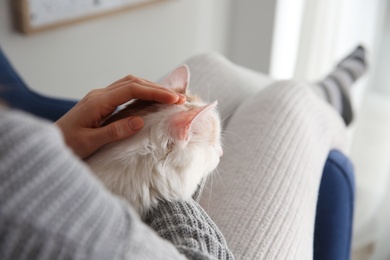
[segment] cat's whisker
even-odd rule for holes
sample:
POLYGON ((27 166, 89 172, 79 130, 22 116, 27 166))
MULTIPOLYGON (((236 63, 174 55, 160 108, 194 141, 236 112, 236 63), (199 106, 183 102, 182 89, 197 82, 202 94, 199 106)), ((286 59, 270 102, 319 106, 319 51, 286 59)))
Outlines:
POLYGON ((220 169, 221 168, 217 167, 216 172, 217 177, 219 177, 219 183, 220 181, 223 185, 224 179, 223 181, 222 175, 220 171, 220 169))
MULTIPOLYGON (((231 135, 235 137, 240 140, 249 151, 248 152, 252 153, 251 147, 242 137, 237 134, 233 132, 224 130, 223 132, 222 130, 221 137, 223 140, 226 135, 231 135)), ((226 144, 227 143, 222 142, 222 147, 225 148, 226 144)))
POLYGON ((211 174, 210 176, 209 174, 210 182, 210 187, 208 197, 208 201, 207 205, 209 208, 211 201, 212 194, 213 182, 213 176, 211 176, 214 174, 211 174))
POLYGON ((225 120, 231 116, 231 115, 235 113, 237 109, 236 109, 230 113, 221 120, 222 124, 223 124, 225 120))
POLYGON ((221 121, 221 124, 224 128, 226 126, 225 123, 225 121, 231 117, 237 110, 239 108, 234 109, 231 113, 230 113, 224 117, 221 121))
POLYGON ((242 137, 237 134, 233 132, 224 130, 223 132, 222 130, 221 136, 224 137, 228 134, 229 135, 231 135, 237 138, 243 143, 247 146, 249 146, 249 145, 242 137))
POLYGON ((210 99, 210 84, 207 84, 207 98, 208 102, 212 102, 210 99))

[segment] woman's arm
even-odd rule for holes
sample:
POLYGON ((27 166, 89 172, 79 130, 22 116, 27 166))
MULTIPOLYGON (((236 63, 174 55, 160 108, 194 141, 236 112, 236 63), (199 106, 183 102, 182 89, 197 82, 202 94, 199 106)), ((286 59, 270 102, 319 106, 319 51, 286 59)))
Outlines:
POLYGON ((181 202, 173 203, 162 203, 158 208, 151 212, 147 221, 165 240, 158 236, 155 232, 142 222, 128 204, 109 193, 90 172, 86 165, 75 156, 62 142, 60 132, 51 125, 21 113, 0 110, 0 259, 176 259, 218 259, 228 259, 232 257, 220 232, 204 212, 195 204, 181 202), (191 232, 181 232, 180 228, 191 232))
POLYGON ((101 123, 110 115, 114 112, 117 107, 133 99, 139 99, 158 102, 168 104, 183 104, 186 97, 158 84, 131 75, 123 78, 115 82, 106 88, 96 89, 90 92, 67 113, 56 122, 57 125, 63 133, 66 144, 71 148, 76 155, 83 159, 89 156, 102 146, 108 143, 121 140, 130 137, 143 127, 143 119, 139 117, 131 117, 119 120, 101 128, 101 123))
POLYGON ((9 112, 1 109, 0 114, 0 251, 0 259, 127 259, 166 259, 185 259, 172 245, 159 237, 139 219, 136 213, 129 207, 127 203, 111 195, 91 173, 84 163, 74 156, 72 152, 64 146, 60 132, 51 125, 17 112, 9 112))

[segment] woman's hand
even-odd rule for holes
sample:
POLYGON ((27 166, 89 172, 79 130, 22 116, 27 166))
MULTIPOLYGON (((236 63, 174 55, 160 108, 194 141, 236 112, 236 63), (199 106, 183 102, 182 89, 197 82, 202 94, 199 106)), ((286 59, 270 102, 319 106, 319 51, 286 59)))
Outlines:
POLYGON ((83 159, 89 156, 102 146, 111 142, 118 141, 131 136, 143 127, 143 119, 139 117, 130 117, 112 123, 101 128, 102 121, 112 113, 118 106, 123 104, 134 98, 151 101, 169 104, 182 104, 185 100, 185 96, 178 94, 155 83, 139 78, 132 76, 128 76, 115 82, 106 88, 94 90, 90 92, 68 112, 56 122, 57 126, 62 130, 66 144, 73 150, 76 155, 83 159))

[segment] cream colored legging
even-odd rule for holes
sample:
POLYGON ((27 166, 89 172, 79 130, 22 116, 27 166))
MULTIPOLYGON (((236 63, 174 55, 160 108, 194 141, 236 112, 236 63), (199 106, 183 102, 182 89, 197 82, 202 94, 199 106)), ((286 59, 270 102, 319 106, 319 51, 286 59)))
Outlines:
POLYGON ((208 179, 200 200, 201 204, 220 228, 237 259, 312 259, 313 251, 313 237, 316 205, 319 185, 325 161, 331 149, 345 150, 346 137, 344 124, 338 114, 333 109, 314 93, 311 85, 290 81, 274 82, 265 76, 238 66, 215 54, 195 56, 187 61, 191 72, 190 90, 209 101, 217 100, 221 115, 224 120, 224 130, 223 139, 224 153, 217 171, 208 179))

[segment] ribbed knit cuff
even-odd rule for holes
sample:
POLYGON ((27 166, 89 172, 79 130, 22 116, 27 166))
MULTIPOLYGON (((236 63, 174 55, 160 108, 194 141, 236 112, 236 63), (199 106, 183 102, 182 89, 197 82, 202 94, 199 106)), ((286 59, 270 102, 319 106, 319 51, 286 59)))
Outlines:
POLYGON ((163 238, 168 240, 173 243, 180 252, 190 259, 235 259, 228 247, 226 241, 222 234, 204 210, 195 202, 192 200, 185 202, 181 201, 173 202, 162 202, 154 209, 147 214, 144 221, 152 228, 163 238))

